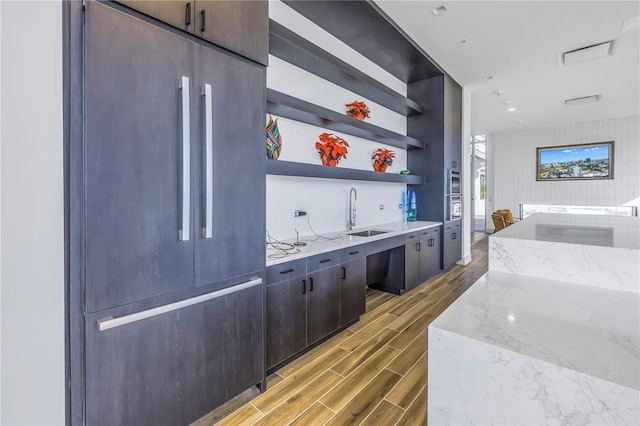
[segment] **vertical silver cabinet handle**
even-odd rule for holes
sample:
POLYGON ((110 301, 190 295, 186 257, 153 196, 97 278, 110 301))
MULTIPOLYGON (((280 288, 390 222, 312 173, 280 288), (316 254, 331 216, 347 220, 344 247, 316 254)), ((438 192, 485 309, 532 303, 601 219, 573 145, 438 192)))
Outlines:
POLYGON ((181 214, 179 234, 179 240, 187 242, 190 238, 190 179, 191 172, 190 167, 191 148, 190 131, 190 85, 188 77, 182 76, 180 86, 181 91, 182 125, 182 174, 181 181, 182 185, 181 204, 181 214))
POLYGON ((205 119, 205 144, 204 148, 205 164, 205 182, 204 205, 204 226, 202 229, 202 234, 203 238, 212 238, 213 230, 213 179, 213 152, 212 119, 212 86, 209 84, 204 84, 205 119))

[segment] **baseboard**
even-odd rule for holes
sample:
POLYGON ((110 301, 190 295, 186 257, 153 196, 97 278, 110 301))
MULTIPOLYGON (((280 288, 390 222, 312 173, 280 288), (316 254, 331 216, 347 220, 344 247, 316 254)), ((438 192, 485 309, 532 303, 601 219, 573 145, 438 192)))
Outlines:
POLYGON ((472 261, 472 257, 471 254, 469 254, 467 255, 457 262, 456 263, 463 266, 468 264, 472 261))

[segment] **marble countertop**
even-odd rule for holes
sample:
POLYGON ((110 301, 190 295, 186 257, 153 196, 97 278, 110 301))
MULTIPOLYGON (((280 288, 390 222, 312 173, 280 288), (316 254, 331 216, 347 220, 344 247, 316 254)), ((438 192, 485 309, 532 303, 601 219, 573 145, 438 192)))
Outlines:
POLYGON ((573 244, 601 246, 627 249, 640 250, 640 217, 632 217, 593 215, 559 214, 538 213, 502 230, 490 237, 497 238, 544 241, 573 244))
POLYGON ((489 271, 437 318, 430 326, 451 332, 478 341, 609 381, 636 390, 640 390, 640 299, 637 294, 513 274, 501 272, 489 271))
MULTIPOLYGON (((279 257, 281 252, 268 245, 266 252, 267 257, 266 262, 266 267, 289 261, 329 252, 366 243, 372 242, 408 233, 442 225, 442 222, 420 221, 410 222, 402 221, 358 228, 334 233, 320 234, 320 239, 316 235, 300 237, 300 241, 306 242, 307 246, 295 247, 295 250, 289 250, 286 256, 279 257), (351 236, 346 234, 366 230, 381 230, 389 232, 369 237, 365 237, 351 236)), ((291 244, 296 241, 294 239, 281 241, 282 243, 291 244)))

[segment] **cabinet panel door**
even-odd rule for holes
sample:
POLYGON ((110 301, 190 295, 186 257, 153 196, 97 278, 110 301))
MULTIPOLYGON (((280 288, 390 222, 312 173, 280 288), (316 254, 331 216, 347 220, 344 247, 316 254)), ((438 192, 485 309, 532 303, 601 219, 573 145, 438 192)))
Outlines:
POLYGON ((107 311, 88 315, 86 325, 86 424, 118 425, 189 424, 241 392, 262 381, 262 286, 256 286, 190 306, 103 331, 98 331, 97 320, 112 315, 118 317, 117 313, 107 311))
POLYGON ((170 25, 188 32, 193 32, 195 27, 195 23, 194 19, 195 13, 194 1, 180 1, 164 0, 160 1, 150 0, 118 0, 118 2, 149 16, 164 22, 170 25))
POLYGON ((218 0, 214 1, 202 0, 196 0, 196 21, 195 34, 217 45, 239 54, 267 66, 268 60, 268 42, 269 38, 268 23, 268 1, 264 0, 218 0))
POLYGON ((431 242, 432 246, 429 247, 430 256, 427 268, 429 272, 429 278, 434 276, 441 272, 441 235, 439 230, 433 232, 431 236, 431 242))
POLYGON ((266 325, 267 331, 266 342, 266 349, 267 369, 272 367, 303 349, 306 345, 306 328, 307 316, 306 301, 307 285, 305 276, 301 276, 267 287, 266 292, 267 301, 266 306, 266 325))
POLYGON ((359 318, 366 310, 366 258, 362 257, 358 259, 341 265, 340 296, 340 326, 347 324, 359 318))
POLYGON ((414 287, 420 283, 420 263, 421 253, 418 249, 421 241, 415 241, 413 242, 409 242, 405 247, 405 290, 408 290, 414 287))
POLYGON ((252 64, 199 45, 196 54, 195 103, 199 112, 196 117, 197 124, 194 129, 194 147, 198 160, 194 165, 196 176, 194 183, 196 242, 196 285, 204 285, 236 277, 236 282, 248 279, 248 274, 261 274, 265 255, 264 235, 265 181, 264 177, 265 97, 265 67, 252 64), (212 172, 211 237, 205 238, 203 232, 206 225, 207 200, 206 159, 211 161, 212 172), (206 150, 207 137, 206 128, 207 119, 211 121, 212 153, 206 150), (209 100, 203 95, 206 85, 212 86, 209 100), (211 102, 210 116, 207 112, 207 102, 211 102))
POLYGON ((312 273, 307 276, 308 285, 307 302, 307 345, 310 345, 334 331, 338 329, 340 320, 339 300, 340 294, 339 265, 312 273))
POLYGON ((455 264, 461 257, 461 244, 460 231, 454 231, 456 230, 444 233, 443 244, 443 269, 446 270, 455 264))
POLYGON ((192 74, 192 45, 180 37, 97 2, 86 2, 85 66, 85 129, 84 164, 86 279, 86 311, 91 312, 148 298, 193 285, 193 241, 180 241, 182 164, 181 147, 181 77, 192 74))

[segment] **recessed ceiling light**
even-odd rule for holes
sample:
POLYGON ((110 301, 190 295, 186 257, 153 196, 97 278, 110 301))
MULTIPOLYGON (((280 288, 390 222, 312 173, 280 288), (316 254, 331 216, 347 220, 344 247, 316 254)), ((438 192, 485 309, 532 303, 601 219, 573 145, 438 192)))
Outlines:
POLYGON ((516 120, 516 123, 521 124, 524 122, 521 120, 516 120))
POLYGON ((437 16, 441 14, 445 13, 449 10, 448 9, 445 5, 442 5, 430 11, 434 14, 433 15, 437 16))
POLYGON ((483 80, 488 81, 493 79, 493 76, 489 76, 491 75, 483 77, 483 80))
POLYGON ((464 44, 468 43, 468 40, 464 39, 459 42, 460 44, 464 44))
POLYGON ((504 106, 505 105, 508 105, 512 103, 512 101, 503 101, 504 106))
POLYGON ((512 112, 516 111, 516 108, 515 107, 512 107, 508 108, 509 113, 510 112, 512 112))
POLYGON ((601 100, 602 94, 597 94, 599 95, 594 95, 588 96, 569 99, 562 101, 562 105, 566 107, 573 106, 582 105, 591 103, 598 102, 601 100))
POLYGON ((640 15, 639 15, 628 18, 626 18, 623 22, 621 32, 636 30, 636 29, 640 28, 640 15))
POLYGON ((497 96, 501 96, 504 92, 504 90, 495 90, 497 91, 493 91, 492 93, 497 96))

